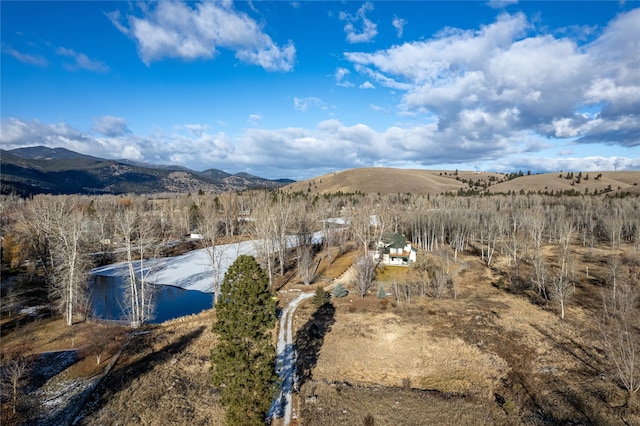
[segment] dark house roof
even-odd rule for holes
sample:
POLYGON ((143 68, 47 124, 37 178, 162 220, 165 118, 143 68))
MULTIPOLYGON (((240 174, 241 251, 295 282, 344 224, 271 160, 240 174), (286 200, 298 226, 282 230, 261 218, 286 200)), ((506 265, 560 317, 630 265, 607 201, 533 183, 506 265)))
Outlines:
MULTIPOLYGON (((389 254, 391 248, 396 249, 404 249, 407 244, 411 244, 407 240, 405 236, 395 233, 383 236, 382 241, 384 245, 384 253, 389 254)), ((408 256, 408 252, 406 253, 401 254, 397 254, 393 256, 396 257, 408 256)), ((412 244, 411 251, 417 252, 417 250, 412 244)))

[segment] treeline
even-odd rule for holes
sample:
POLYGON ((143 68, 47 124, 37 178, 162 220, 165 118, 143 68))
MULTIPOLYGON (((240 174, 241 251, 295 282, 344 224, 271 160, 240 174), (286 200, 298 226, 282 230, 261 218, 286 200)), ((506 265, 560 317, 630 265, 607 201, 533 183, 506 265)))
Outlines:
POLYGON ((213 273, 212 288, 217 295, 219 289, 218 272, 221 257, 213 247, 242 238, 259 240, 259 257, 273 286, 274 278, 296 267, 300 281, 312 283, 317 267, 315 255, 321 243, 327 256, 336 257, 352 242, 365 252, 379 247, 384 235, 390 233, 403 234, 421 250, 431 252, 448 249, 455 261, 460 251, 475 252, 490 267, 497 253, 507 261, 506 280, 515 286, 534 286, 544 298, 558 292, 549 287, 556 280, 566 280, 572 272, 572 261, 564 244, 575 242, 591 249, 604 243, 614 256, 622 243, 631 245, 636 252, 640 251, 640 200, 637 196, 621 199, 590 197, 554 197, 535 194, 485 197, 413 196, 409 194, 378 195, 350 194, 315 195, 282 193, 278 191, 247 191, 241 193, 150 196, 37 196, 27 199, 7 196, 2 203, 2 260, 8 268, 24 268, 34 277, 42 279, 52 301, 71 324, 74 315, 88 310, 85 292, 88 271, 95 265, 120 260, 129 261, 131 286, 131 316, 134 321, 144 321, 148 310, 145 276, 136 273, 138 264, 146 259, 176 254, 177 250, 197 247, 207 249, 213 273), (557 245, 556 255, 562 260, 559 268, 542 257, 542 246, 557 245), (524 277, 520 267, 524 262, 534 267, 535 273, 524 277), (323 239, 312 239, 315 231, 322 231, 323 239), (198 239, 184 238, 196 233, 198 239))
POLYGON ((273 287, 274 275, 283 275, 296 266, 301 280, 310 284, 317 268, 314 257, 320 243, 337 245, 336 255, 347 246, 348 234, 329 229, 342 228, 327 221, 340 213, 340 208, 351 198, 360 198, 362 194, 309 200, 305 196, 269 191, 247 191, 242 193, 208 194, 177 194, 158 196, 119 196, 39 195, 26 199, 7 195, 2 201, 2 259, 5 272, 20 272, 22 277, 13 288, 3 287, 5 299, 12 302, 3 304, 4 309, 18 308, 21 304, 16 295, 26 293, 18 285, 35 284, 47 292, 49 302, 71 325, 76 317, 85 317, 90 310, 87 294, 88 272, 95 266, 116 261, 128 261, 129 279, 126 312, 132 323, 137 325, 147 320, 152 311, 145 262, 150 259, 179 254, 189 249, 202 248, 206 250, 212 271, 211 290, 218 296, 220 284, 218 273, 222 256, 219 250, 223 244, 244 239, 255 239, 260 260, 268 273, 269 281, 273 287), (313 233, 324 229, 324 238, 313 240, 313 233))
POLYGON ((1 205, 2 256, 4 272, 17 271, 28 280, 17 280, 15 287, 3 286, 3 310, 20 305, 21 286, 34 282, 47 293, 49 303, 71 324, 90 310, 87 294, 88 273, 95 264, 122 260, 128 263, 127 314, 133 327, 146 322, 153 311, 144 263, 153 258, 177 254, 181 250, 205 248, 212 269, 211 287, 217 298, 220 292, 219 272, 224 244, 245 239, 255 240, 259 263, 265 268, 270 289, 274 290, 279 277, 295 270, 300 281, 309 284, 315 280, 319 251, 331 262, 353 246, 363 254, 355 263, 355 275, 351 286, 362 298, 369 294, 375 284, 375 263, 370 260, 389 234, 404 234, 422 253, 405 281, 392 283, 390 290, 398 303, 409 303, 417 297, 457 297, 459 291, 456 275, 464 265, 458 260, 461 252, 475 256, 502 276, 495 287, 528 295, 542 304, 553 303, 562 319, 575 291, 589 279, 589 265, 607 273, 601 279, 602 301, 598 301, 602 338, 612 364, 618 366, 619 383, 631 394, 640 390, 640 370, 635 353, 640 353, 638 338, 637 283, 640 276, 640 198, 573 197, 530 194, 461 197, 435 196, 342 194, 318 195, 272 191, 248 191, 240 193, 151 196, 37 196, 27 199, 5 196, 1 205))

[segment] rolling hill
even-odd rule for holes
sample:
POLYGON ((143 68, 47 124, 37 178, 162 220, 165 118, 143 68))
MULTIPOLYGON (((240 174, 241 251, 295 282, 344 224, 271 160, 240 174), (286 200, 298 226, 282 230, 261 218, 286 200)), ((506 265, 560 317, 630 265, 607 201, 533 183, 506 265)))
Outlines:
POLYGON ((317 194, 342 192, 347 193, 359 192, 384 195, 400 193, 409 193, 417 195, 434 195, 446 193, 468 193, 475 191, 481 193, 487 191, 494 194, 502 193, 541 192, 553 193, 574 191, 582 193, 607 192, 614 193, 618 191, 640 195, 640 171, 610 172, 593 172, 580 174, 575 172, 570 180, 567 174, 553 173, 525 175, 521 173, 507 174, 487 172, 426 170, 382 168, 357 168, 331 173, 306 180, 296 182, 283 187, 283 191, 317 194))
POLYGON ((234 175, 215 169, 211 169, 199 172, 178 166, 163 166, 143 164, 125 160, 109 160, 81 154, 62 148, 50 148, 39 146, 6 151, 0 149, 0 173, 1 193, 6 194, 13 193, 23 196, 41 193, 58 194, 112 194, 133 193, 196 192, 200 190, 207 192, 216 192, 243 190, 254 188, 276 188, 294 182, 286 179, 270 180, 242 173, 234 175))
POLYGON ((337 193, 397 194, 434 195, 446 193, 462 194, 481 193, 578 193, 583 194, 623 192, 640 195, 640 171, 606 172, 573 172, 537 174, 483 172, 381 168, 361 168, 338 171, 298 182, 287 179, 270 180, 244 173, 231 174, 217 169, 210 169, 200 172, 179 166, 156 165, 125 160, 109 160, 81 154, 62 148, 50 148, 39 146, 6 151, 0 149, 0 180, 3 194, 14 193, 24 196, 41 193, 62 194, 105 194, 180 192, 212 192, 235 191, 256 188, 281 188, 285 191, 310 194, 337 193))

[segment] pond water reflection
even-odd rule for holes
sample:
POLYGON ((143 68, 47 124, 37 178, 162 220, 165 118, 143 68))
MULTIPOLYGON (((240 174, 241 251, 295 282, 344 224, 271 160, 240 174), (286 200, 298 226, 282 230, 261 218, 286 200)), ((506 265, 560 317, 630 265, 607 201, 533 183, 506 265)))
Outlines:
MULTIPOLYGON (((201 312, 203 310, 212 308, 213 294, 193 290, 187 290, 177 287, 165 285, 149 285, 153 292, 153 302, 155 306, 153 317, 149 322, 154 324, 183 316, 201 312)), ((125 290, 127 286, 127 278, 120 276, 94 276, 90 279, 89 294, 94 318, 110 320, 127 320, 124 307, 125 290)))

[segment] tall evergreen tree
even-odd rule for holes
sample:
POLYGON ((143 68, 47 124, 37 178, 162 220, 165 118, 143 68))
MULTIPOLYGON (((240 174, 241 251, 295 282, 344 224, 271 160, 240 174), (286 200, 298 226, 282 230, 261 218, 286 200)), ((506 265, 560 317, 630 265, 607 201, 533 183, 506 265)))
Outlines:
POLYGON ((218 333, 218 341, 211 353, 213 384, 222 387, 222 403, 226 408, 226 422, 231 425, 263 425, 272 402, 278 390, 275 371, 276 359, 276 352, 272 342, 272 332, 276 323, 276 302, 270 289, 268 279, 264 271, 252 256, 241 255, 231 266, 226 273, 221 288, 221 295, 216 307, 216 321, 213 326, 213 332, 218 333))

